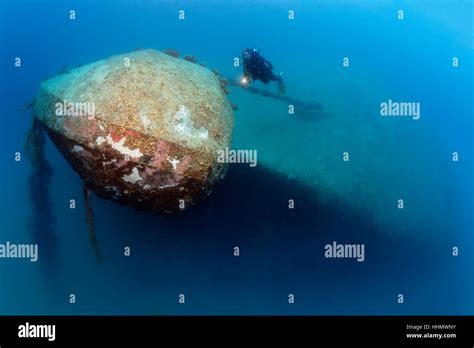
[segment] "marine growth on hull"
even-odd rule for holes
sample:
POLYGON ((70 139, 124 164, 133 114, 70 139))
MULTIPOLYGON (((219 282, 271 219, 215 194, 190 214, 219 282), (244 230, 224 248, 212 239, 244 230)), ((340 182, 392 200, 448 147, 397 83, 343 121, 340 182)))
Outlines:
POLYGON ((54 77, 42 83, 34 106, 34 115, 42 124, 54 144, 84 181, 87 187, 103 198, 139 209, 168 214, 178 212, 192 205, 201 197, 210 193, 212 186, 225 175, 226 165, 217 161, 216 152, 230 146, 233 127, 233 111, 219 77, 208 69, 190 60, 181 59, 153 50, 141 50, 130 53, 115 56, 79 67, 54 77))

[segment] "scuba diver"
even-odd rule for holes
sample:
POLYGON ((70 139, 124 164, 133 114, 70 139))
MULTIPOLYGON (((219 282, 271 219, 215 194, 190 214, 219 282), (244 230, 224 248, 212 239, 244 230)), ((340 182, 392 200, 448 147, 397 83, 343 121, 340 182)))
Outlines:
POLYGON ((246 85, 251 83, 253 79, 254 80, 259 80, 265 84, 267 84, 271 81, 277 81, 278 85, 278 93, 283 95, 286 91, 286 88, 283 82, 282 73, 275 75, 272 70, 273 66, 270 62, 260 55, 258 48, 246 48, 242 53, 244 76, 241 82, 246 85))

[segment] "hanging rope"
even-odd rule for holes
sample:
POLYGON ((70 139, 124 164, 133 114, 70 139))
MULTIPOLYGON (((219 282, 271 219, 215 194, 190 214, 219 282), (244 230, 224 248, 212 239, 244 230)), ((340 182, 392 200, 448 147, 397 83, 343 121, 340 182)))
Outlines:
POLYGON ((95 219, 91 203, 91 192, 84 183, 83 188, 83 193, 86 211, 86 220, 88 227, 88 231, 90 240, 97 259, 98 263, 103 263, 103 259, 101 253, 100 246, 99 242, 97 238, 95 224, 95 219))
POLYGON ((53 170, 45 155, 45 148, 46 142, 45 133, 40 122, 36 117, 32 117, 32 124, 28 131, 24 146, 24 150, 31 163, 32 171, 28 178, 28 193, 33 210, 30 222, 30 227, 36 240, 40 242, 48 242, 53 243, 53 227, 55 219, 52 213, 52 202, 50 192, 50 188, 53 172, 53 170))

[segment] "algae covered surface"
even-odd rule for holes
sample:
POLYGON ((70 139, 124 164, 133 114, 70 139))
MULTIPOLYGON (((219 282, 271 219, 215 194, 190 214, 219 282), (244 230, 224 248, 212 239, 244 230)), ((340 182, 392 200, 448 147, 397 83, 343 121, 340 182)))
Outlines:
POLYGON ((209 193, 213 184, 225 175, 226 165, 217 162, 216 152, 230 145, 233 126, 233 111, 216 74, 203 66, 153 50, 140 50, 94 62, 61 74, 42 83, 35 103, 34 112, 44 125, 50 137, 64 156, 89 187, 101 197, 140 209, 168 213, 184 210, 202 196, 209 193))

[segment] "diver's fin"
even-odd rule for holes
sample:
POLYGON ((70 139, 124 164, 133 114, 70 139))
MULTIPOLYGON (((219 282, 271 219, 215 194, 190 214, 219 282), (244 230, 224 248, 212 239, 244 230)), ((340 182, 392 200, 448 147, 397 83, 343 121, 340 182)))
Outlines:
POLYGON ((280 77, 278 80, 278 92, 281 96, 282 95, 286 93, 286 87, 284 83, 282 78, 280 77))

